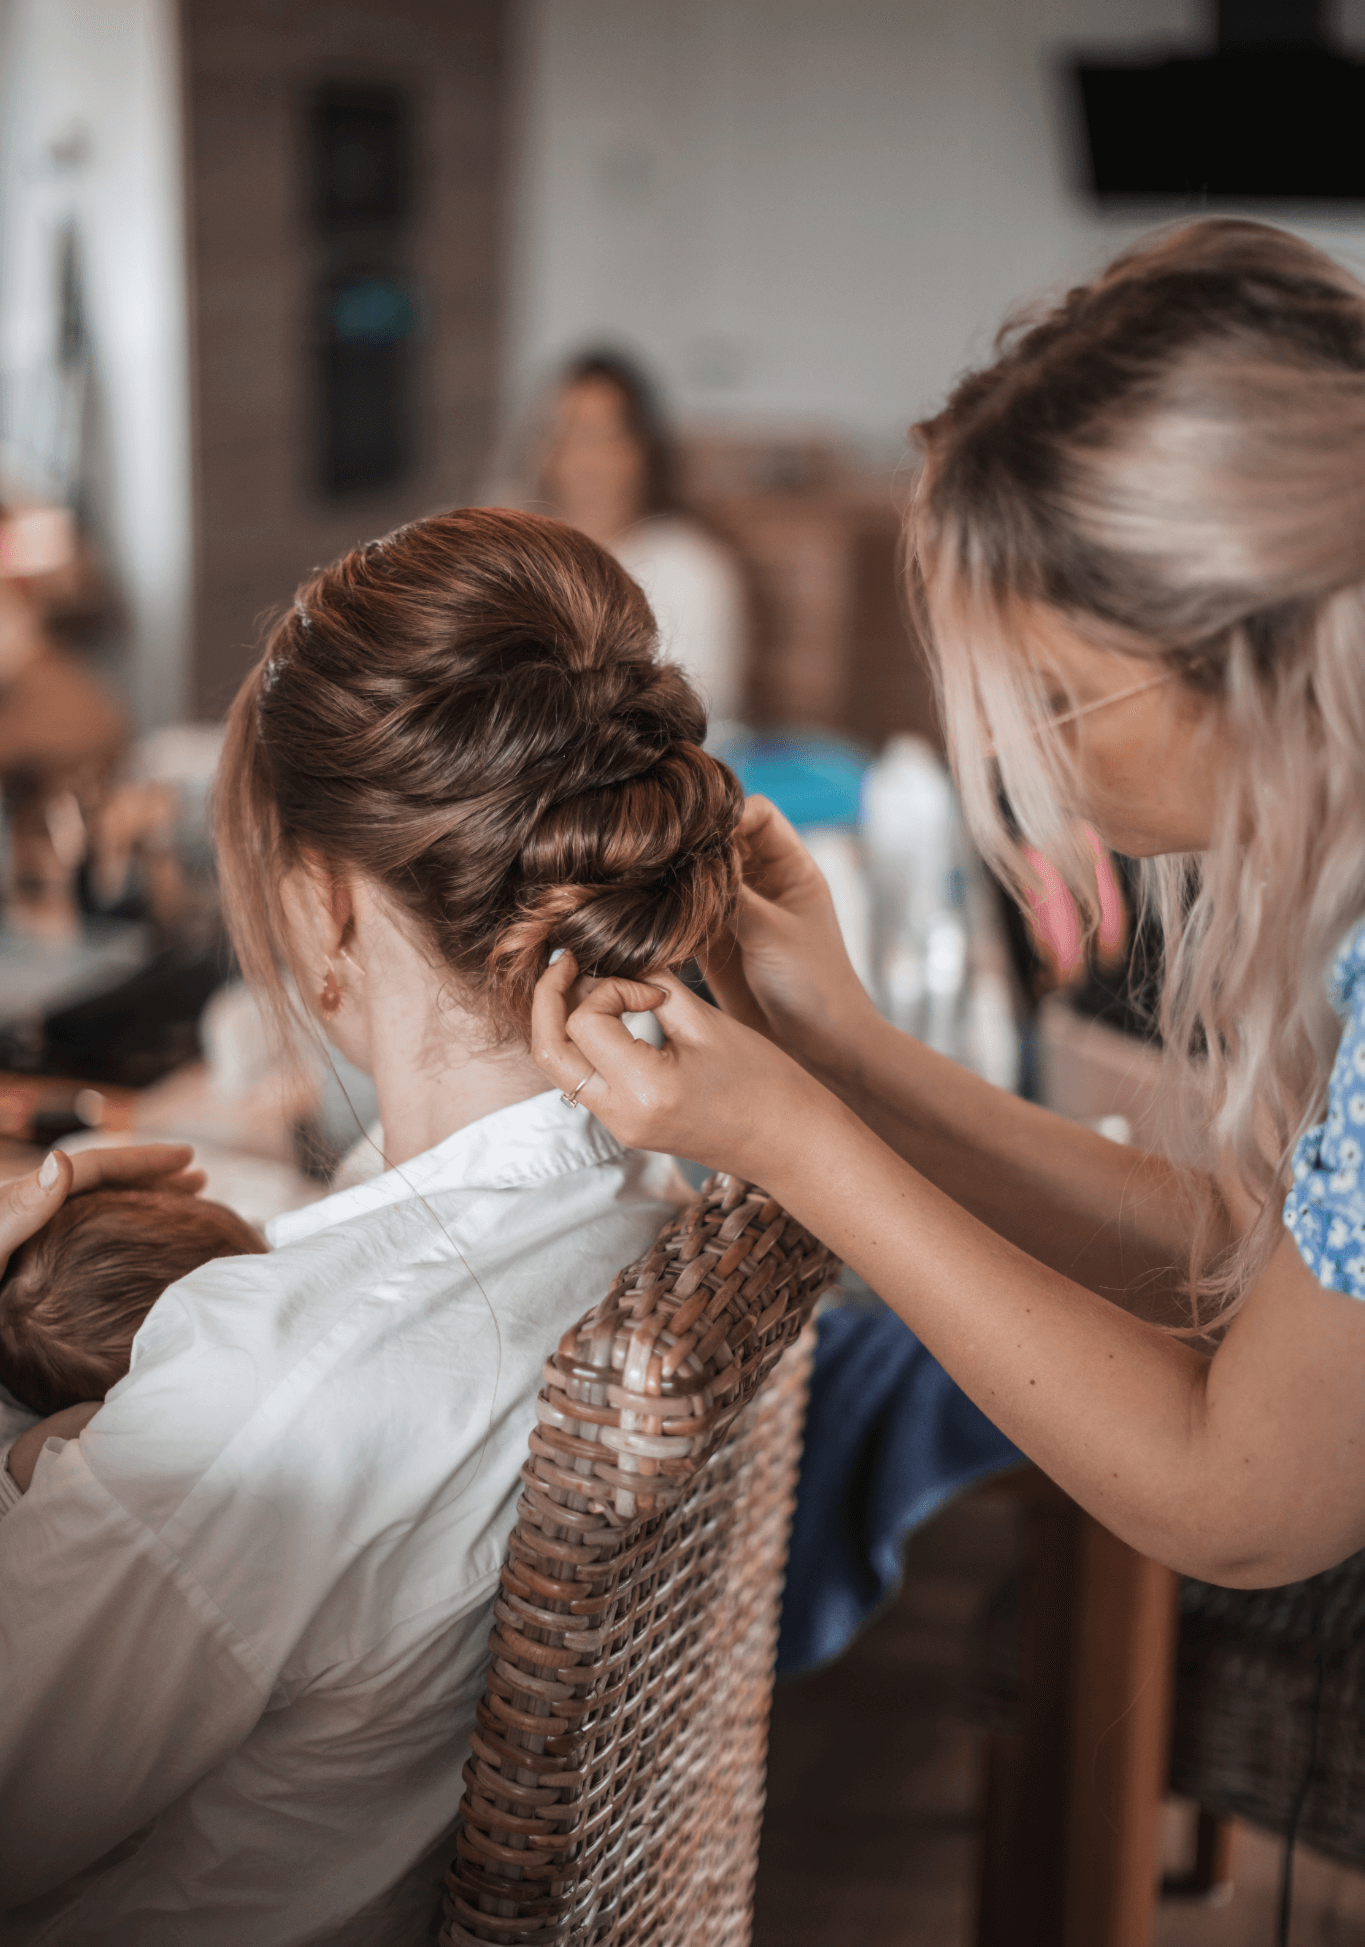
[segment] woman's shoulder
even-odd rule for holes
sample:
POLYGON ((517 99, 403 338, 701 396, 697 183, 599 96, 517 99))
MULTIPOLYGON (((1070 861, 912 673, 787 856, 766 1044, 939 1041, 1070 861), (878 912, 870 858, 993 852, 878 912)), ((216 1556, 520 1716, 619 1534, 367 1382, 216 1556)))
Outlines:
POLYGON ((736 573, 733 549, 698 521, 678 512, 651 516, 629 529, 614 545, 614 551, 630 573, 637 574, 653 569, 732 579, 736 573))
POLYGON ((100 1413, 81 1438, 92 1468, 128 1510, 156 1531, 202 1482, 289 1374, 330 1329, 354 1296, 345 1279, 326 1279, 317 1251, 304 1248, 208 1261, 161 1294, 134 1338, 129 1372, 111 1390, 100 1413))
POLYGON ((1364 923, 1347 936, 1335 958, 1329 980, 1330 999, 1343 1020, 1342 1036, 1330 1078, 1326 1116, 1297 1145, 1292 1164, 1293 1182, 1285 1205, 1284 1220, 1308 1267, 1324 1286, 1365 1298, 1365 927, 1364 923))
MULTIPOLYGON (((373 1481, 394 1481, 413 1504, 436 1493, 487 1440, 492 1395, 520 1428, 512 1402, 533 1399, 543 1357, 574 1318, 599 1298, 611 1276, 655 1235, 677 1191, 650 1161, 618 1152, 615 1167, 505 1192, 453 1193, 428 1184, 421 1195, 368 1209, 363 1187, 336 1200, 336 1219, 302 1231, 266 1255, 211 1261, 163 1293, 136 1337, 131 1368, 87 1430, 90 1465, 127 1509, 159 1532, 182 1504, 202 1509, 244 1495, 279 1506, 282 1482, 291 1507, 308 1508, 360 1498, 374 1503, 373 1481), (425 1426, 430 1437, 413 1443, 412 1427, 425 1426)), ((508 1462, 514 1479, 525 1452, 508 1462)))
POLYGON ((1347 1035, 1365 1021, 1365 920, 1346 935, 1336 953, 1329 975, 1329 993, 1334 1007, 1345 1022, 1347 1035))

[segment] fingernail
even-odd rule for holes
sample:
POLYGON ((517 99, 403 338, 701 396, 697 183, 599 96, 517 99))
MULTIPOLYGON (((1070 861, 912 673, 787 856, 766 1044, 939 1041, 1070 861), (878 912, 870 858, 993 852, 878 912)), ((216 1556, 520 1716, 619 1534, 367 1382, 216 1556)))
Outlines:
POLYGON ((548 961, 549 966, 555 965, 564 955, 566 950, 562 946, 556 948, 550 953, 548 961))
POLYGON ((38 1172, 38 1182, 41 1189, 49 1190, 55 1186, 59 1179, 60 1169, 56 1153, 49 1152, 38 1172))

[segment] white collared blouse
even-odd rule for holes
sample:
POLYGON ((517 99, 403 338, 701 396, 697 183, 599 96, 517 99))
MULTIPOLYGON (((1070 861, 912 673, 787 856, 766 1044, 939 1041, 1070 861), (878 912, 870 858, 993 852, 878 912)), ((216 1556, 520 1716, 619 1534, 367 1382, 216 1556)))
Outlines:
POLYGON ((647 1247, 687 1190, 671 1162, 624 1151, 591 1116, 549 1092, 485 1117, 406 1165, 275 1221, 271 1255, 212 1261, 162 1295, 136 1338, 131 1369, 78 1441, 47 1443, 28 1493, 0 1525, 0 1907, 2 1947, 102 1942, 102 1947, 376 1947, 434 1937, 434 1918, 483 1670, 491 1603, 512 1518, 544 1356, 622 1267, 647 1247))

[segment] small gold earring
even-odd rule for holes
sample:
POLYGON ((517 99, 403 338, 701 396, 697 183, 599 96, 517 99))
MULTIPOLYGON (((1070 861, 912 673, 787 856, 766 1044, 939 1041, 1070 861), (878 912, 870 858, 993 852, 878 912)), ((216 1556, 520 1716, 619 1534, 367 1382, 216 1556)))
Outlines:
POLYGON ((333 968, 329 961, 326 975, 318 997, 319 1008, 324 1018, 330 1020, 339 1012, 344 999, 344 994, 333 968))

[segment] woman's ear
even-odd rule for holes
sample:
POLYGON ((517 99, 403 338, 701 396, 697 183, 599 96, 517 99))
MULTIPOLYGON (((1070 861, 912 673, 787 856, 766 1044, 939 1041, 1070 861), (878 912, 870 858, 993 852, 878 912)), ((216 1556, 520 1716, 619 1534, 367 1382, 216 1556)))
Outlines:
POLYGON ((295 881, 297 897, 306 910, 298 916, 303 919, 313 952, 325 959, 335 958, 355 935, 356 910, 350 877, 317 855, 304 855, 295 881))
POLYGON ((353 941, 356 928, 356 909, 350 880, 345 874, 329 873, 329 902, 334 950, 338 953, 345 952, 353 941))

